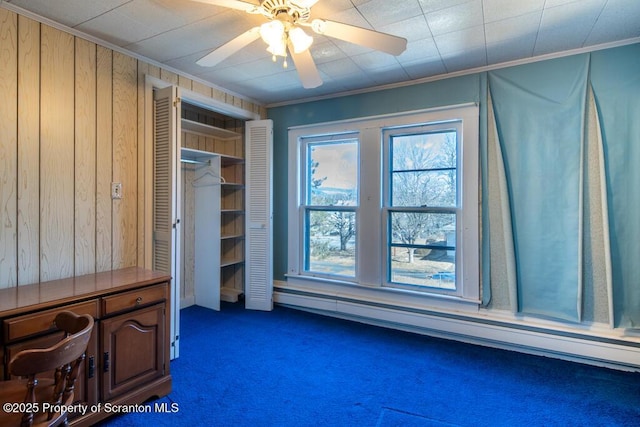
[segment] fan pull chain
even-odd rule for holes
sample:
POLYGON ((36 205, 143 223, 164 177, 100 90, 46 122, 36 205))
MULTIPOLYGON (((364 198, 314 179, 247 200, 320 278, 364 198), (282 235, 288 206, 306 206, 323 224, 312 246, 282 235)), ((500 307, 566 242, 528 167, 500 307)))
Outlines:
MULTIPOLYGON (((288 68, 288 64, 287 59, 288 56, 284 56, 283 59, 283 68, 288 68)), ((277 62, 277 57, 274 53, 274 55, 272 55, 272 60, 273 62, 277 62)))

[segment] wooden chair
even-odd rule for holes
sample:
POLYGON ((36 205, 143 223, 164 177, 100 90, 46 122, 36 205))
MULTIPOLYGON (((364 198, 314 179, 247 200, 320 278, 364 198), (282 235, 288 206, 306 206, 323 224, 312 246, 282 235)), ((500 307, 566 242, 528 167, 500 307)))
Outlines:
POLYGON ((58 329, 65 332, 65 337, 55 345, 42 349, 30 349, 21 351, 9 362, 8 371, 10 375, 23 378, 0 382, 0 402, 3 406, 0 410, 0 426, 50 426, 67 425, 67 412, 64 407, 73 404, 75 382, 81 362, 83 362, 94 324, 93 318, 89 315, 79 315, 66 311, 58 314, 55 319, 55 324, 58 329), (55 371, 54 378, 37 379, 35 375, 55 371), (13 404, 13 408, 4 405, 8 403, 13 404))

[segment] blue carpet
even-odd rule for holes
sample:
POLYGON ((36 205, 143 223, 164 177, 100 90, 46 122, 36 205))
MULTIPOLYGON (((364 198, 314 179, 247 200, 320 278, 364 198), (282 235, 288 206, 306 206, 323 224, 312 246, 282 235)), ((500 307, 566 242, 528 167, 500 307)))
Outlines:
POLYGON ((394 426, 640 426, 640 374, 623 372, 541 357, 465 344, 325 317, 277 306, 273 312, 245 311, 240 304, 225 304, 220 313, 195 306, 182 310, 180 359, 172 361, 173 392, 153 403, 175 404, 176 413, 159 412, 119 415, 102 424, 109 427, 134 426, 394 426))
POLYGON ((435 420, 419 415, 407 413, 389 408, 385 408, 381 413, 380 417, 375 427, 454 427, 456 425, 435 420))

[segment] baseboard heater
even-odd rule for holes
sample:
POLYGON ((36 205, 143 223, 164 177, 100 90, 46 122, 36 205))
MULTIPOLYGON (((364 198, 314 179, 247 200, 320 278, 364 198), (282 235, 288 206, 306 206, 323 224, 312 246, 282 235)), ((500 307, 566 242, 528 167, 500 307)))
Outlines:
POLYGON ((626 340, 611 336, 596 335, 581 331, 559 330, 535 325, 484 318, 473 317, 462 314, 433 312, 426 310, 412 309, 356 299, 276 287, 274 291, 274 303, 293 308, 364 323, 474 344, 573 361, 627 371, 640 372, 640 340, 626 340))

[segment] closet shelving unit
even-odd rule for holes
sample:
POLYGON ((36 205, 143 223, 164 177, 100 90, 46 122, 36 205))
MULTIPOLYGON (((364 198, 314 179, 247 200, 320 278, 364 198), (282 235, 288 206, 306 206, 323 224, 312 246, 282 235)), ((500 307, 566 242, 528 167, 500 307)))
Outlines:
POLYGON ((181 125, 182 133, 182 158, 202 157, 208 154, 219 156, 220 160, 221 189, 220 214, 220 296, 221 301, 236 302, 244 292, 245 216, 245 184, 244 121, 223 116, 194 106, 183 105, 181 125))

